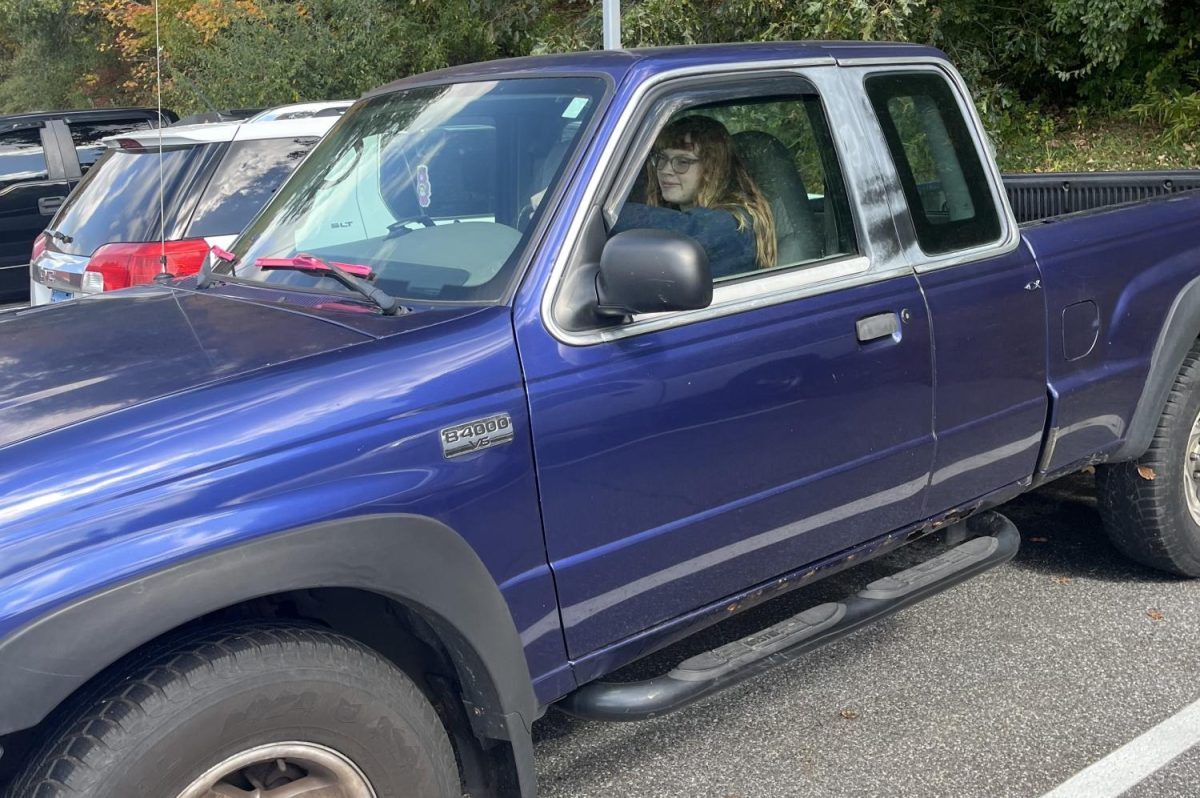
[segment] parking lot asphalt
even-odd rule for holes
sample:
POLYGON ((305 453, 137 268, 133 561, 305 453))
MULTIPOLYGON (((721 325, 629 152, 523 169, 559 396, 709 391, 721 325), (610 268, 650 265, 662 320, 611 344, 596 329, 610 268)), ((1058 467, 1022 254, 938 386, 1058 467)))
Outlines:
MULTIPOLYGON (((552 710, 534 726, 541 795, 551 798, 618 796, 749 798, 784 796, 1035 797, 1043 795, 1200 698, 1200 583, 1171 577, 1128 562, 1108 542, 1101 529, 1088 475, 1058 481, 999 509, 1022 530, 1022 548, 1015 560, 802 658, 677 713, 642 723, 608 724, 578 720, 552 710)), ((932 544, 922 541, 872 564, 800 590, 630 666, 616 678, 634 678, 664 671, 682 658, 820 602, 847 595, 882 573, 918 562, 932 544)), ((1200 750, 1197 746, 1150 775, 1125 794, 1139 798, 1195 798, 1200 792, 1200 750)))

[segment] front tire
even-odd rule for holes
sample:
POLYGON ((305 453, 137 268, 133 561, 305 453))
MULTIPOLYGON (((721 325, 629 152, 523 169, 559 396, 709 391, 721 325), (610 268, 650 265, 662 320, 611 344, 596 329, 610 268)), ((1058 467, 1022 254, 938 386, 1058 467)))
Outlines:
POLYGON ((1136 461, 1098 467, 1096 478, 1098 503, 1105 529, 1115 546, 1130 558, 1153 568, 1188 577, 1200 577, 1200 341, 1188 353, 1171 389, 1149 449, 1136 461))
POLYGON ((162 648, 149 664, 114 678, 91 698, 79 701, 16 782, 12 798, 207 798, 244 795, 259 798, 308 793, 349 798, 390 798, 396 796, 459 798, 461 789, 453 752, 439 716, 411 679, 376 652, 344 636, 317 627, 267 624, 241 624, 183 638, 162 648))

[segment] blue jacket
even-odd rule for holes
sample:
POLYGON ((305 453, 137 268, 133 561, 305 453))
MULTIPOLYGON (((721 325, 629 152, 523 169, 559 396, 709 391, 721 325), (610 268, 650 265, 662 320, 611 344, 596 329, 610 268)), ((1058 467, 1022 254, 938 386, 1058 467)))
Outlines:
POLYGON ((625 230, 650 228, 670 230, 686 234, 697 240, 708 255, 712 276, 716 278, 750 272, 757 268, 755 235, 749 220, 742 229, 738 231, 738 222, 733 212, 724 209, 694 208, 683 211, 631 202, 626 202, 610 234, 614 235, 625 230))

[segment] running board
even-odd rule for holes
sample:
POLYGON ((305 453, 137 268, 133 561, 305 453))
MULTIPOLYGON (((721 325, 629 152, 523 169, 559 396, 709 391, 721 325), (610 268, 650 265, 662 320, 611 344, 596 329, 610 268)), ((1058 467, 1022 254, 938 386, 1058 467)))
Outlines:
POLYGON ((879 620, 1013 558, 1019 548, 1020 534, 1010 520, 991 510, 965 520, 968 531, 979 535, 925 562, 868 584, 861 592, 840 602, 821 604, 749 636, 685 660, 667 674, 649 680, 628 683, 592 682, 575 691, 554 706, 566 713, 587 719, 609 721, 639 721, 674 711, 845 636, 867 624, 879 620))

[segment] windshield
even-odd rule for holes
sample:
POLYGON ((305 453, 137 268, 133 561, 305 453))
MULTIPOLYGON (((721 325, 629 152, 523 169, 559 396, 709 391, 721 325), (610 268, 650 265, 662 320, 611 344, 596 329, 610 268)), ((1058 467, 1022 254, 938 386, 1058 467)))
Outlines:
MULTIPOLYGON (((255 261, 311 255, 326 261, 368 266, 374 286, 393 296, 416 301, 494 301, 503 295, 537 218, 540 200, 552 188, 598 104, 604 87, 598 78, 513 79, 418 88, 381 96, 357 104, 312 153, 233 247, 235 278, 343 294, 347 289, 334 279, 309 270, 259 269, 255 261)), ((215 271, 231 274, 229 264, 220 264, 215 271)))

